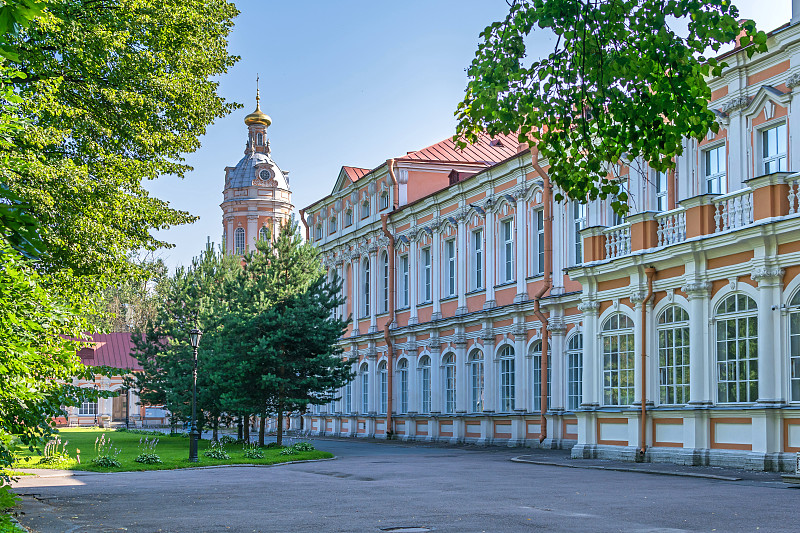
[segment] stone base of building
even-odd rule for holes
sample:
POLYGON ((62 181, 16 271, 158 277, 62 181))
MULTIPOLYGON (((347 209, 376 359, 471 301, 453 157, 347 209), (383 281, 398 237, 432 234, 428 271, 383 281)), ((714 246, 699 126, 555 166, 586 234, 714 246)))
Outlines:
MULTIPOLYGON (((768 453, 739 450, 702 449, 651 447, 646 452, 642 460, 646 462, 659 463, 669 463, 687 466, 711 466, 758 471, 789 472, 794 472, 796 461, 796 454, 779 452, 768 453)), ((582 459, 598 459, 628 461, 635 462, 638 458, 638 446, 618 446, 587 444, 575 444, 571 450, 571 458, 582 459)))

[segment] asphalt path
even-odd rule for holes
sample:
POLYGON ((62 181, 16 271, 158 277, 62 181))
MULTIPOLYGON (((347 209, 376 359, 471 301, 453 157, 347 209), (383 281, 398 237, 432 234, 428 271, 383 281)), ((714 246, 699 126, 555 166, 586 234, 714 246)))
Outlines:
MULTIPOLYGON (((742 475, 738 481, 619 471, 512 462, 512 458, 532 451, 521 449, 431 446, 347 440, 315 440, 316 447, 336 453, 336 460, 266 467, 235 467, 123 473, 21 478, 15 490, 24 496, 20 523, 31 531, 41 533, 127 532, 136 533, 169 532, 414 532, 634 532, 638 533, 721 532, 799 532, 800 522, 797 518, 800 490, 788 487, 774 474, 742 475)), ((567 460, 563 452, 536 452, 536 458, 557 463, 567 460)))

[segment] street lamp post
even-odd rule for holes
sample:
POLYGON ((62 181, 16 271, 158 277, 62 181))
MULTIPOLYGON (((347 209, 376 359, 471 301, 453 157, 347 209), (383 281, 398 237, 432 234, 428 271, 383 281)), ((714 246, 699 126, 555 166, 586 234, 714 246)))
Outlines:
POLYGON ((192 409, 190 435, 190 445, 189 462, 198 462, 198 442, 200 434, 197 425, 196 407, 197 399, 197 377, 198 355, 198 346, 202 333, 199 329, 195 328, 190 332, 190 341, 193 348, 194 356, 193 372, 192 409))

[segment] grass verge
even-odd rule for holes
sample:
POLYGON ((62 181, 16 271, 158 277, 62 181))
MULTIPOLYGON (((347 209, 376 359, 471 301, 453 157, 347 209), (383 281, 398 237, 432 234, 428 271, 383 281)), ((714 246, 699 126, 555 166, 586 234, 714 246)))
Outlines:
POLYGON ((53 464, 40 464, 42 457, 36 452, 27 451, 19 457, 13 468, 39 468, 101 472, 112 472, 158 470, 217 465, 267 465, 293 461, 332 458, 333 454, 319 450, 298 452, 293 455, 281 455, 281 449, 260 449, 265 457, 257 459, 244 457, 244 447, 240 444, 224 445, 224 451, 231 457, 227 459, 215 459, 205 456, 204 452, 210 447, 210 440, 201 440, 198 444, 199 463, 188 462, 189 446, 189 438, 177 436, 160 436, 155 452, 163 462, 155 464, 143 464, 133 461, 139 454, 145 451, 142 443, 146 435, 93 428, 66 428, 58 431, 62 442, 68 442, 66 448, 69 459, 53 464), (122 466, 108 468, 95 465, 91 462, 97 455, 95 448, 95 441, 103 434, 106 440, 110 439, 112 448, 119 451, 116 458, 122 466))

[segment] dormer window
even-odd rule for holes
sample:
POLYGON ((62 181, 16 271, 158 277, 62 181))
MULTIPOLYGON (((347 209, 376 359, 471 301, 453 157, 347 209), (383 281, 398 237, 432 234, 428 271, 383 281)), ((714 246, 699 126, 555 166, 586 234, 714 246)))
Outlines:
POLYGON ((345 226, 351 226, 353 223, 353 213, 352 209, 347 209, 346 213, 345 214, 345 226))
POLYGON ((363 219, 367 218, 370 214, 370 204, 368 199, 366 199, 362 202, 361 207, 361 218, 363 219))
POLYGON ((385 192, 381 194, 380 200, 380 204, 381 210, 388 209, 389 205, 389 196, 388 192, 385 192))

